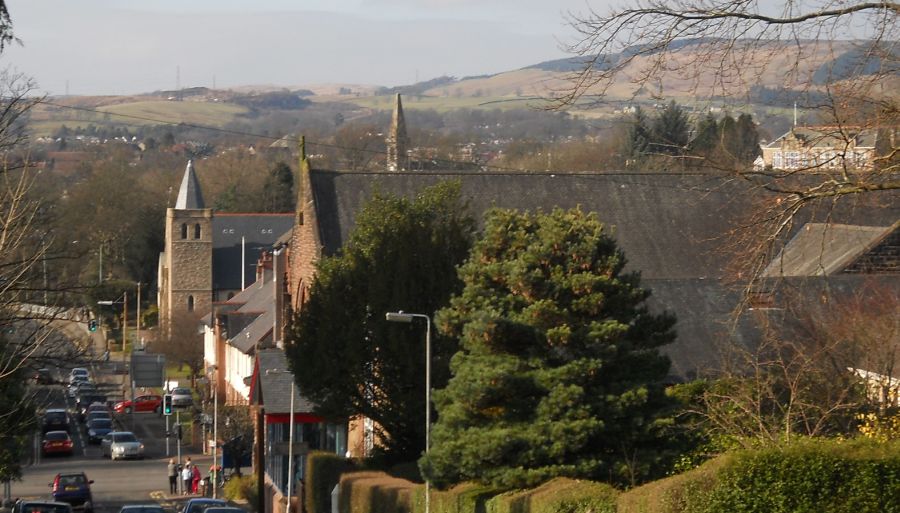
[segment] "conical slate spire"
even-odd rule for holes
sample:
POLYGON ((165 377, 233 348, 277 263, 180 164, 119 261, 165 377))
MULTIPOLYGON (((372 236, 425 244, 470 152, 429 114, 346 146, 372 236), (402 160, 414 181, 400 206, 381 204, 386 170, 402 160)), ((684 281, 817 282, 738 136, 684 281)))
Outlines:
POLYGON ((183 179, 178 194, 176 202, 175 209, 181 210, 192 209, 204 209, 205 207, 198 179, 194 171, 192 160, 189 160, 187 164, 183 179))
POLYGON ((389 171, 400 171, 408 169, 408 160, 407 151, 409 143, 400 95, 398 92, 395 98, 395 103, 391 125, 386 141, 387 149, 386 163, 389 171))

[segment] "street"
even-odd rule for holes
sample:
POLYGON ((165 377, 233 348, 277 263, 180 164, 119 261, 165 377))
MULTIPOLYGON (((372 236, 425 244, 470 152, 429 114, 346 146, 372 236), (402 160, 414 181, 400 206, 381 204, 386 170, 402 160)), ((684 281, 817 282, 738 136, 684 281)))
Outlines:
MULTIPOLYGON (((123 504, 137 504, 158 503, 171 510, 177 510, 184 497, 169 497, 166 470, 165 418, 155 413, 137 413, 133 415, 114 415, 116 430, 133 431, 145 447, 145 460, 112 461, 102 457, 99 444, 88 444, 85 426, 76 418, 73 398, 67 396, 64 382, 69 370, 65 368, 51 369, 55 383, 48 385, 34 385, 33 389, 40 413, 49 408, 65 408, 69 411, 70 435, 74 443, 73 456, 42 457, 40 453, 40 434, 36 432, 31 458, 33 463, 24 468, 22 481, 12 483, 12 497, 49 499, 50 485, 57 473, 83 472, 94 482, 91 486, 96 511, 100 513, 116 512, 123 504)), ((90 369, 98 390, 115 402, 122 397, 122 378, 118 364, 107 362, 98 363, 82 362, 77 364, 73 361, 72 366, 84 366, 90 369)), ((212 458, 188 452, 182 449, 182 458, 189 456, 203 468, 208 468, 212 458)), ((171 457, 177 458, 175 440, 171 439, 171 457)))

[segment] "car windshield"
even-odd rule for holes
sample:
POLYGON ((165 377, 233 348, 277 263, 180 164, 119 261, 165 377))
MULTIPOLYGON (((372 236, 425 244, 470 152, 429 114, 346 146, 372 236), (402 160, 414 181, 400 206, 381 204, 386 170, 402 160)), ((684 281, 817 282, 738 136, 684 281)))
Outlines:
POLYGON ((90 422, 90 427, 93 429, 111 429, 112 425, 111 421, 106 419, 95 419, 90 422))
POLYGON ((67 433, 63 431, 51 431, 46 434, 45 437, 46 440, 56 441, 59 440, 66 440, 70 438, 67 433))
POLYGON ((191 393, 189 389, 185 388, 177 388, 172 391, 173 396, 174 395, 191 395, 191 393))
POLYGON ((199 513, 206 510, 208 508, 215 506, 225 506, 228 504, 218 500, 212 499, 201 499, 199 500, 192 500, 186 508, 185 513, 199 513))
POLYGON ((45 415, 45 420, 52 422, 58 422, 66 420, 66 412, 47 412, 45 415))
POLYGON ((109 413, 105 411, 94 411, 89 414, 88 418, 89 420, 100 419, 111 419, 111 417, 109 413))
POLYGON ((146 506, 125 506, 120 509, 119 513, 163 513, 164 511, 163 507, 157 506, 148 505, 146 506))
POLYGON ((65 504, 28 504, 26 503, 16 510, 22 513, 69 513, 72 511, 70 506, 65 504))
POLYGON ((86 477, 82 474, 74 474, 70 475, 59 475, 59 486, 76 485, 81 485, 86 484, 86 477))
POLYGON ((120 433, 113 436, 112 439, 113 442, 121 443, 126 442, 137 442, 135 435, 131 433, 120 433))

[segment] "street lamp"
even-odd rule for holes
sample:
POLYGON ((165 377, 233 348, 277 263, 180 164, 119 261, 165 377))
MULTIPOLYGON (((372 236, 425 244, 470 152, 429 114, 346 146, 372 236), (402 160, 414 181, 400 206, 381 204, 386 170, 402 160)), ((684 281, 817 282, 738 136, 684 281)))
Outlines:
POLYGON ((218 382, 217 375, 218 365, 212 365, 207 370, 212 372, 212 377, 214 412, 213 447, 213 467, 215 470, 214 478, 212 484, 212 498, 217 498, 217 486, 220 472, 218 464, 217 453, 217 446, 218 442, 217 431, 218 406, 217 393, 218 388, 217 384, 218 382))
MULTIPOLYGON (((410 323, 416 318, 423 318, 426 322, 426 388, 425 392, 426 396, 425 412, 426 418, 426 438, 425 453, 428 454, 430 448, 431 412, 431 320, 429 316, 424 314, 406 313, 401 310, 397 312, 386 312, 386 320, 390 322, 395 322, 410 323)), ((425 513, 430 513, 430 481, 425 477, 425 513)))
MULTIPOLYGON (((98 306, 99 305, 111 306, 117 304, 123 304, 123 314, 122 339, 123 365, 125 362, 125 345, 127 338, 127 292, 124 292, 121 298, 114 300, 105 300, 97 301, 98 306)), ((110 349, 107 343, 107 351, 110 349)))
POLYGON ((289 370, 271 369, 266 369, 266 375, 277 374, 288 374, 291 379, 290 418, 289 423, 289 450, 287 496, 287 500, 286 513, 290 513, 291 509, 291 505, 292 487, 294 478, 293 473, 293 453, 294 421, 294 407, 295 385, 293 375, 289 370))

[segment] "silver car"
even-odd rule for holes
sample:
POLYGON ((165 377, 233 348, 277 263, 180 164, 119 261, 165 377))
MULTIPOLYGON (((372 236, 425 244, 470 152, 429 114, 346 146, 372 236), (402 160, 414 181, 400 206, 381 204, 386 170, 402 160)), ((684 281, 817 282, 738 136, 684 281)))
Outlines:
POLYGON ((103 437, 101 444, 102 455, 113 460, 133 458, 140 459, 144 458, 144 446, 132 432, 112 432, 103 437))
POLYGON ((192 391, 188 388, 182 387, 178 387, 173 389, 170 393, 172 396, 172 400, 173 406, 178 407, 187 407, 193 405, 192 391))

